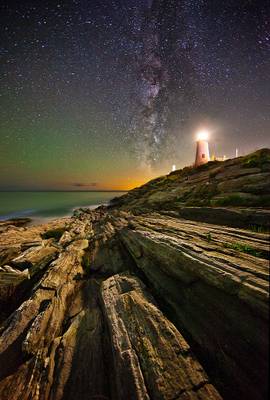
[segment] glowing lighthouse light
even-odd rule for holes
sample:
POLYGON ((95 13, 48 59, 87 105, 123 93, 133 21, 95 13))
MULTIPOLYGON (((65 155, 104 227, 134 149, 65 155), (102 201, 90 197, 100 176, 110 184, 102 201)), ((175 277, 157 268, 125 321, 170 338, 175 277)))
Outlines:
POLYGON ((197 134, 197 141, 207 141, 209 136, 209 134, 207 130, 201 130, 203 131, 199 131, 197 134))
POLYGON ((197 133, 197 138, 196 145, 197 143, 196 149, 196 153, 195 166, 198 166, 207 163, 210 159, 209 151, 208 138, 209 135, 207 130, 202 130, 197 133))

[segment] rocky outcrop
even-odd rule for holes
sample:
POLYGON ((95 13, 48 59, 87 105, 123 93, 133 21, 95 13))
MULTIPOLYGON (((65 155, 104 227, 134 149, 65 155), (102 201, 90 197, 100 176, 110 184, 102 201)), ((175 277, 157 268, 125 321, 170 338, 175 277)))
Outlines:
POLYGON ((142 214, 143 211, 155 210, 160 212, 165 211, 174 211, 181 217, 215 223, 238 227, 269 227, 269 211, 260 211, 250 210, 250 207, 270 207, 270 149, 262 149, 252 154, 223 162, 214 161, 196 168, 189 167, 173 172, 168 175, 157 178, 138 188, 132 190, 125 195, 112 201, 111 205, 142 214), (228 207, 237 208, 238 214, 232 216, 232 210, 228 211, 228 207), (219 212, 211 212, 211 208, 218 208, 219 212), (198 211, 193 212, 194 206, 198 211))
MULTIPOLYGON (((3 323, 1 329, 0 351, 1 371, 0 391, 1 399, 19 399, 37 398, 41 399, 84 398, 98 397, 126 399, 146 399, 151 398, 178 399, 220 399, 217 390, 209 383, 209 379, 200 364, 191 352, 190 348, 178 330, 159 310, 153 298, 138 278, 127 273, 106 278, 106 274, 116 273, 116 265, 110 262, 116 233, 127 220, 113 225, 113 218, 101 213, 85 214, 70 226, 70 236, 74 239, 65 247, 60 247, 63 237, 53 245, 58 247, 59 257, 51 263, 48 258, 52 247, 37 247, 26 251, 21 256, 9 261, 12 265, 23 268, 30 265, 42 274, 37 282, 31 273, 26 277, 33 285, 29 296, 3 323), (83 255, 90 258, 99 265, 101 254, 104 262, 103 270, 85 271, 87 260, 83 261, 83 255), (90 239, 77 239, 74 233, 83 230, 90 239), (103 219, 105 233, 98 238, 97 232, 103 225, 96 223, 103 219), (91 236, 95 244, 91 251, 91 236)), ((127 256, 119 251, 118 269, 128 268, 127 256)))
POLYGON ((22 227, 27 225, 30 224, 31 220, 30 218, 13 218, 15 219, 4 220, 0 220, 0 232, 6 228, 7 227, 12 225, 13 226, 22 227))
MULTIPOLYGON (((119 207, 101 207, 97 210, 79 209, 72 218, 57 220, 41 226, 17 227, 9 225, 3 226, 0 238, 1 259, 0 272, 0 398, 4 400, 106 399, 166 400, 187 399, 263 400, 267 398, 268 358, 269 235, 263 229, 242 229, 204 222, 197 222, 180 215, 181 209, 165 207, 150 209, 149 204, 140 210, 135 204, 134 192, 119 201, 119 207), (128 198, 131 205, 128 210, 128 198)), ((232 215, 252 215, 253 209, 225 209, 232 215)), ((148 194, 145 187, 138 190, 144 198, 142 205, 147 203, 148 194)), ((214 217, 215 208, 207 207, 205 212, 214 217)), ((260 218, 267 210, 255 209, 260 218)))

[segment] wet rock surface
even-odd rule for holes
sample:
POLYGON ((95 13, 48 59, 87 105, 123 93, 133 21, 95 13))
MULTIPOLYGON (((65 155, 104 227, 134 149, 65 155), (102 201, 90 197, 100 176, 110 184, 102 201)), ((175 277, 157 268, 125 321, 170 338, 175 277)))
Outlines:
MULTIPOLYGON (((79 209, 72 218, 60 219, 40 226, 18 227, 10 225, 1 228, 0 243, 0 400, 57 399, 140 399, 167 400, 202 399, 254 399, 263 400, 267 398, 268 357, 269 235, 262 229, 243 229, 221 225, 221 221, 201 222, 180 215, 179 209, 163 207, 159 210, 142 207, 141 212, 131 204, 129 210, 126 195, 115 207, 101 207, 95 210, 79 209)), ((245 215, 253 213, 254 209, 244 208, 245 215)), ((238 176, 235 168, 230 171, 232 178, 238 176)), ((261 216, 268 209, 255 209, 261 216)), ((227 211, 237 214, 242 211, 231 208, 227 211)), ((216 173, 226 175, 226 169, 216 173)))

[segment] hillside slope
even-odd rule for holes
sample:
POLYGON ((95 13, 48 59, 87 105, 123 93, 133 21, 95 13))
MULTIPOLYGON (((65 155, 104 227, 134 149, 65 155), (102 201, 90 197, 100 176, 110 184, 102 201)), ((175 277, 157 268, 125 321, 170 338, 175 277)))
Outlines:
POLYGON ((226 223, 234 226, 265 225, 265 214, 260 212, 259 208, 270 208, 270 149, 262 149, 249 155, 221 162, 216 161, 197 167, 188 167, 171 173, 153 180, 140 187, 130 191, 126 194, 112 201, 112 205, 138 213, 151 210, 162 211, 176 211, 179 216, 205 221, 226 223), (231 209, 237 207, 237 210, 224 212, 224 207, 231 209), (246 210, 241 212, 241 208, 250 208, 254 210, 246 210), (217 210, 223 207, 223 211, 217 210))

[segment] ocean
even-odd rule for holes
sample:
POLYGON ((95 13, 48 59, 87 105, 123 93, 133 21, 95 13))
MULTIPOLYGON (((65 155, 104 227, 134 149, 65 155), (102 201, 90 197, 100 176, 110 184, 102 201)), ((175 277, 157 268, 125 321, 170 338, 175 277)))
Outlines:
POLYGON ((14 218, 29 217, 35 220, 50 219, 72 215, 74 209, 81 207, 88 207, 93 208, 99 205, 108 203, 112 198, 120 196, 126 192, 76 192, 0 192, 0 220, 4 220, 14 218))

